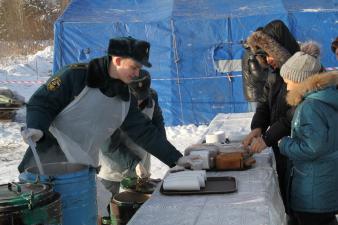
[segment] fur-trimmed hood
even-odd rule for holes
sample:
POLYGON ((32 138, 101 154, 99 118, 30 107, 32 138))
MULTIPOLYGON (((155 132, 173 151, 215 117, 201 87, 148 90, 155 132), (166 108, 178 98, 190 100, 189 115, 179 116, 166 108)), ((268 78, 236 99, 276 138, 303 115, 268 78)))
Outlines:
MULTIPOLYGON (((300 50, 299 45, 288 28, 283 21, 279 20, 273 20, 264 26, 263 29, 255 32, 249 37, 247 41, 249 46, 255 54, 257 50, 263 51, 274 58, 277 62, 277 67, 280 68, 286 61, 292 55, 296 52, 300 50)), ((267 66, 266 59, 260 56, 256 57, 263 66, 267 66)))
MULTIPOLYGON (((292 106, 296 106, 300 104, 308 93, 316 91, 319 91, 326 88, 330 86, 334 86, 338 85, 338 71, 330 71, 332 72, 327 72, 314 75, 310 77, 301 83, 299 83, 297 89, 289 91, 286 98, 288 104, 292 106)), ((336 99, 337 104, 338 103, 338 99, 336 99)))
MULTIPOLYGON (((262 50, 274 58, 277 62, 277 64, 278 68, 282 68, 281 67, 291 56, 287 49, 286 49, 282 46, 276 41, 268 35, 266 34, 262 31, 257 31, 247 38, 247 43, 253 53, 257 53, 259 51, 257 50, 262 50)), ((258 58, 259 62, 263 65, 266 65, 266 62, 258 58)))

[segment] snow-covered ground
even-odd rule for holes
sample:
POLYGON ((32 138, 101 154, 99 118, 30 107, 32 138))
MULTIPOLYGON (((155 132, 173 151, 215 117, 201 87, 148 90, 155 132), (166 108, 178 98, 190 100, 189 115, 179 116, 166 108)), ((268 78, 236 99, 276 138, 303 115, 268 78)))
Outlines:
MULTIPOLYGON (((15 92, 21 96, 27 101, 38 87, 48 79, 51 73, 53 48, 50 46, 34 55, 22 57, 9 58, 1 61, 0 66, 0 89, 7 88, 15 92)), ((0 184, 4 184, 8 182, 18 180, 18 175, 17 167, 22 158, 27 146, 23 141, 20 134, 20 129, 25 123, 25 107, 17 112, 14 122, 0 122, 0 184)), ((200 141, 204 136, 207 131, 207 125, 196 126, 190 123, 190 125, 180 126, 166 127, 168 140, 178 149, 183 152, 185 148, 200 141)), ((241 134, 248 132, 249 118, 246 120, 240 120, 236 119, 236 115, 232 115, 225 129, 226 132, 230 131, 241 134)), ((152 156, 152 162, 151 173, 153 178, 162 178, 169 168, 157 159, 152 156)))
MULTIPOLYGON (((9 58, 0 63, 0 88, 8 88, 11 90, 24 97, 26 101, 27 101, 38 87, 49 78, 51 73, 53 48, 51 46, 33 55, 22 57, 9 58)), ((23 141, 20 134, 20 127, 24 125, 25 121, 25 108, 19 110, 15 119, 15 122, 0 122, 0 184, 18 180, 18 174, 17 167, 22 158, 27 146, 23 141)), ((178 149, 183 152, 185 148, 192 144, 197 143, 204 135, 207 129, 207 125, 196 126, 192 124, 183 126, 166 127, 168 140, 178 149)), ((152 162, 151 173, 153 178, 160 178, 164 175, 168 168, 168 167, 152 156, 152 162)))

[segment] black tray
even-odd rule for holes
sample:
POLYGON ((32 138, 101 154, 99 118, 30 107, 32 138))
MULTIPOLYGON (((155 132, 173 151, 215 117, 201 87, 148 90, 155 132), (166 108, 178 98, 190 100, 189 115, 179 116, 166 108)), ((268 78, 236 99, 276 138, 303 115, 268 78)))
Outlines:
POLYGON ((159 192, 165 195, 192 195, 213 194, 219 194, 236 192, 237 190, 237 185, 235 177, 227 176, 223 177, 207 177, 206 183, 205 187, 200 190, 190 190, 186 191, 178 190, 164 190, 163 187, 163 181, 159 192))

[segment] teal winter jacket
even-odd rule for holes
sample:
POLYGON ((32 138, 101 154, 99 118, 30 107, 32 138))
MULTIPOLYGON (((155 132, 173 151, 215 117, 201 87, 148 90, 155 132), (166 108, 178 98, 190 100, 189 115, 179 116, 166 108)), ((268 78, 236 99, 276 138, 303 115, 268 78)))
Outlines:
POLYGON ((314 75, 299 85, 301 87, 288 93, 287 100, 290 105, 297 106, 292 122, 291 137, 284 137, 279 144, 281 153, 288 157, 292 162, 293 166, 290 175, 291 184, 290 201, 292 210, 297 211, 317 213, 328 212, 334 212, 338 210, 338 91, 336 86, 338 83, 338 71, 314 75))

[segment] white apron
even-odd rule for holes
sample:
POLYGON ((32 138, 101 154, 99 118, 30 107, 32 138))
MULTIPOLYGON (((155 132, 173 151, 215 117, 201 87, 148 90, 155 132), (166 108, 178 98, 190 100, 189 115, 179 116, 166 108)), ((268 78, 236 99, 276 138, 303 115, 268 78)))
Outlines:
POLYGON ((128 112, 130 104, 130 101, 127 102, 123 101, 118 97, 111 97, 105 96, 98 88, 90 88, 86 86, 81 92, 55 119, 49 128, 50 131, 57 140, 61 148, 69 162, 86 164, 96 167, 98 166, 99 147, 113 134, 116 129, 120 127, 128 112))
MULTIPOLYGON (((131 167, 125 170, 122 168, 126 168, 126 163, 128 162, 121 161, 117 158, 111 159, 111 156, 100 151, 100 162, 101 168, 98 177, 111 181, 120 182, 125 176, 129 176, 135 173, 135 171, 130 171, 131 167)), ((150 172, 150 167, 151 155, 140 146, 135 143, 125 132, 121 131, 120 136, 121 143, 122 143, 135 155, 140 158, 143 165, 148 172, 150 172)), ((154 111, 155 102, 152 99, 153 103, 152 107, 146 107, 141 111, 150 119, 152 119, 154 111)), ((114 155, 114 157, 118 157, 118 155, 114 155)))

